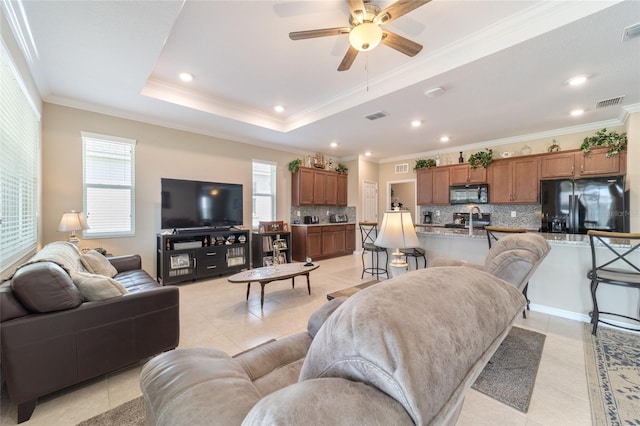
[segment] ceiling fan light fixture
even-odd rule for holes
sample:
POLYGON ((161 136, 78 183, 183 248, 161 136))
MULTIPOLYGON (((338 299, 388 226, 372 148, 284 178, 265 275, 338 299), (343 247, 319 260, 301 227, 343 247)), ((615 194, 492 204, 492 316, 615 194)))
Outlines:
POLYGON ((358 25, 351 30, 349 34, 349 40, 352 47, 359 51, 368 51, 374 49, 380 42, 383 36, 382 29, 377 25, 371 22, 365 22, 365 23, 358 25))

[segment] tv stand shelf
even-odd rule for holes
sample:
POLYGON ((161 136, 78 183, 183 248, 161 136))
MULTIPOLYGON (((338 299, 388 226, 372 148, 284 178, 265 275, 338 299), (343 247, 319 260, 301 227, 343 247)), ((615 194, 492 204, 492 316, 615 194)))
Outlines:
POLYGON ((249 231, 234 229, 213 229, 205 230, 199 229, 192 232, 184 230, 176 234, 157 234, 157 280, 159 284, 165 285, 235 273, 249 268, 249 231))

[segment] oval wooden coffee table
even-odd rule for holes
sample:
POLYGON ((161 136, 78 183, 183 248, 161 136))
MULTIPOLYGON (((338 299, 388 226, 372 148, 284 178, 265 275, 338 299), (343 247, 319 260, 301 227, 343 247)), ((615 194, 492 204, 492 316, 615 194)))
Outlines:
POLYGON ((292 279, 292 289, 295 285, 295 277, 305 275, 307 279, 307 285, 310 296, 310 286, 309 273, 319 267, 317 263, 311 266, 306 266, 302 263, 290 263, 257 268, 237 273, 227 278, 230 283, 247 283, 247 288, 246 299, 248 300, 251 282, 258 282, 261 286, 261 308, 263 308, 264 300, 264 289, 267 284, 274 281, 284 280, 290 278, 292 279))

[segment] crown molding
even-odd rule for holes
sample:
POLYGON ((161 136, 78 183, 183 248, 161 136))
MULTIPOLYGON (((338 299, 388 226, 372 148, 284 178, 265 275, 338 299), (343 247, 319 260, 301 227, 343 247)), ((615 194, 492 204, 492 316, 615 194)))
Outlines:
POLYGON ((435 156, 437 154, 442 154, 483 149, 491 147, 540 139, 549 138, 570 134, 594 130, 599 130, 603 128, 619 126, 624 125, 624 121, 616 119, 607 120, 562 128, 539 132, 479 142, 443 149, 420 152, 413 155, 408 155, 389 158, 378 161, 381 163, 387 163, 414 159, 418 158, 435 156))

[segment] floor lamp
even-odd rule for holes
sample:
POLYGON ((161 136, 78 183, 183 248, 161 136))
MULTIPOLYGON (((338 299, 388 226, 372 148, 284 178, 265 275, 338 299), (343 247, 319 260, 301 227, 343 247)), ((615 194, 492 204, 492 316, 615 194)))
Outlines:
POLYGON ((411 215, 408 210, 389 210, 384 213, 383 221, 375 241, 375 245, 386 248, 391 248, 396 250, 392 253, 392 259, 390 263, 392 276, 400 276, 407 267, 406 257, 399 249, 419 247, 419 242, 411 215))

